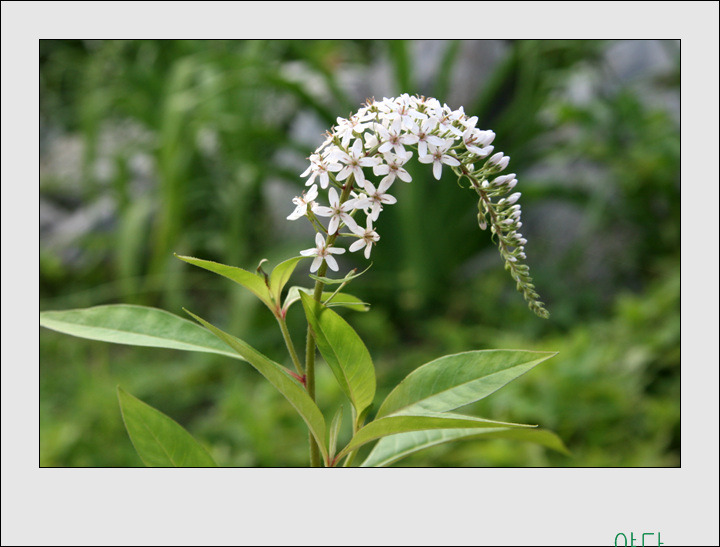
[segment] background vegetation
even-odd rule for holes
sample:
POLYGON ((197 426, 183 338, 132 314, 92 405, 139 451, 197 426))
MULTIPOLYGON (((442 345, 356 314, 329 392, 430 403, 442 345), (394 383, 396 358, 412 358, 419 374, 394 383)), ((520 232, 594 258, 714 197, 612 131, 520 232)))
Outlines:
MULTIPOLYGON (((41 310, 62 309, 122 302, 158 306, 180 315, 184 305, 285 363, 273 318, 238 287, 174 259, 173 251, 252 269, 264 257, 274 263, 312 245, 311 234, 284 220, 304 182, 299 176, 323 132, 369 97, 395 96, 404 92, 430 95, 479 117, 478 126, 496 131, 496 147, 512 157, 511 168, 520 181, 528 259, 537 286, 552 315, 547 322, 534 317, 516 292, 487 233, 478 231, 475 201, 446 175, 439 184, 424 165, 412 165, 413 184, 397 188, 398 204, 384 212, 371 270, 351 285, 351 291, 372 304, 371 314, 345 314, 368 344, 378 369, 379 398, 413 368, 443 354, 485 348, 549 349, 560 354, 478 405, 477 411, 492 419, 538 423, 559 433, 575 456, 569 458, 534 446, 500 441, 472 441, 444 445, 413 455, 398 466, 678 466, 680 461, 680 371, 679 46, 676 42, 522 41, 45 41, 41 41, 41 310)), ((115 395, 117 384, 180 422, 209 448, 221 466, 306 465, 306 429, 280 395, 251 369, 221 357, 111 345, 72 338, 41 329, 41 466, 141 466, 124 430, 115 395)), ((327 367, 319 367, 318 392, 324 410, 343 400, 327 367)), ((299 345, 303 338, 302 313, 295 309, 288 320, 299 345)), ((347 256, 345 267, 363 264, 347 256)), ((301 271, 293 281, 309 284, 301 271)))

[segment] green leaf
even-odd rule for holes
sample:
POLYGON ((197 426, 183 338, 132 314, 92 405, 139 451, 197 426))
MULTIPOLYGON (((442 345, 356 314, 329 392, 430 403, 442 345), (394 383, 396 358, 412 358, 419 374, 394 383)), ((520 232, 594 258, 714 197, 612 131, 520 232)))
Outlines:
POLYGON ((343 406, 340 406, 337 411, 332 421, 329 432, 329 450, 331 461, 335 454, 337 445, 337 441, 343 417, 343 406))
POLYGON ((218 467, 206 449, 181 426, 169 417, 118 387, 117 392, 123 420, 131 440, 138 454, 147 467, 218 467))
POLYGON ((218 274, 232 280, 253 292, 273 313, 276 308, 275 304, 273 303, 270 290, 262 277, 243 269, 214 262, 186 256, 182 256, 175 254, 176 257, 188 263, 218 274))
POLYGON ((372 403, 375 394, 376 382, 374 368, 370 354, 359 336, 345 320, 333 311, 315 301, 310 295, 301 292, 300 294, 308 321, 314 333, 318 348, 333 372, 341 388, 350 400, 358 415, 372 403))
POLYGON ((356 311, 365 312, 369 311, 370 307, 370 304, 365 302, 354 296, 347 293, 335 293, 323 292, 321 295, 321 299, 323 300, 323 304, 329 308, 336 307, 342 307, 356 311))
MULTIPOLYGON (((364 312, 369 310, 370 306, 357 297, 346 293, 339 293, 323 292, 320 299, 324 302, 333 295, 332 301, 326 303, 327 307, 344 307, 352 310, 364 312)), ((312 295, 314 290, 302 287, 293 286, 289 290, 283 306, 286 313, 291 305, 300 300, 300 291, 312 295)))
POLYGON ((518 350, 481 350, 445 356, 425 364, 409 374, 387 397, 379 409, 376 418, 391 415, 431 412, 446 412, 477 401, 489 395, 523 374, 541 362, 553 356, 556 352, 545 352, 518 350))
POLYGON ((328 461, 327 448, 325 444, 326 438, 326 427, 324 418, 319 408, 310 397, 305 389, 290 373, 285 367, 271 360, 250 346, 245 342, 221 330, 187 310, 185 311, 236 351, 267 379, 291 404, 305 421, 311 433, 315 438, 327 463, 328 461))
POLYGON ((89 308, 60 311, 46 311, 40 313, 40 325, 59 332, 87 339, 130 345, 157 347, 219 354, 243 360, 240 356, 206 330, 189 320, 182 318, 163 310, 138 305, 106 305, 89 308))
POLYGON ((306 257, 299 256, 284 261, 278 264, 272 271, 270 275, 270 290, 276 302, 280 303, 281 299, 282 290, 287 283, 295 269, 299 261, 306 257))
POLYGON ((327 285, 339 284, 343 284, 348 282, 362 275, 369 270, 372 265, 372 262, 366 269, 359 273, 355 274, 355 270, 353 270, 347 275, 343 278, 339 279, 336 279, 309 274, 309 277, 314 280, 319 281, 327 285))
POLYGON ((499 428, 481 429, 447 429, 419 431, 403 433, 382 438, 378 442, 360 467, 380 467, 389 465, 413 453, 429 447, 457 440, 510 439, 535 443, 568 455, 569 452, 559 437, 553 432, 541 429, 499 428))
POLYGON ((359 430, 353 437, 348 445, 338 454, 337 459, 342 458, 348 453, 359 448, 365 444, 379 438, 406 432, 439 429, 486 428, 532 428, 537 426, 494 421, 476 417, 450 413, 427 413, 411 415, 390 416, 374 420, 359 430))

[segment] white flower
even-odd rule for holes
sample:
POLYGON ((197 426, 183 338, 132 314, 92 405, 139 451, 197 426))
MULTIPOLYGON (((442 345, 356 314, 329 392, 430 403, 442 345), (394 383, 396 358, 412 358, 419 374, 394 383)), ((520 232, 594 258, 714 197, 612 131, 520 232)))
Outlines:
POLYGON ((316 215, 326 217, 331 217, 328 227, 328 234, 335 234, 339 228, 340 222, 344 222, 350 229, 357 224, 349 214, 353 209, 354 202, 349 200, 341 204, 337 191, 331 187, 328 194, 330 203, 330 207, 318 206, 314 207, 313 211, 316 215))
POLYGON ((292 201, 296 206, 295 210, 286 218, 289 220, 295 220, 307 214, 307 208, 318 195, 317 185, 312 185, 307 193, 303 192, 303 195, 295 197, 292 201))
POLYGON ((442 146, 437 147, 431 144, 428 144, 429 154, 418 159, 422 163, 433 163, 433 174, 436 179, 440 180, 442 172, 442 163, 451 166, 459 166, 460 162, 455 158, 447 154, 446 153, 452 143, 452 141, 442 146))
POLYGON ((362 210, 366 215, 370 215, 370 208, 372 204, 371 202, 364 193, 358 194, 354 192, 350 192, 350 199, 348 199, 346 203, 350 205, 353 210, 362 210))
POLYGON ((304 177, 312 174, 306 183, 306 187, 313 184, 316 177, 320 174, 320 184, 323 189, 327 188, 329 183, 329 177, 328 172, 336 172, 341 170, 342 166, 327 159, 322 157, 318 154, 314 154, 310 156, 311 165, 299 176, 304 177))
POLYGON ((368 216, 367 221, 366 228, 364 229, 357 225, 352 231, 360 238, 349 247, 350 252, 354 252, 359 250, 365 248, 364 254, 367 260, 370 258, 372 247, 379 239, 380 237, 373 228, 373 220, 368 216))
POLYGON ((458 120, 462 125, 466 127, 466 129, 471 129, 475 128, 478 118, 477 116, 473 116, 469 118, 464 118, 462 117, 458 120))
POLYGON ((348 143, 355 133, 362 135, 365 130, 372 125, 369 123, 362 123, 372 119, 372 116, 366 115, 361 115, 359 112, 347 119, 338 117, 337 120, 338 126, 335 132, 337 136, 341 137, 343 147, 347 147, 348 143))
POLYGON ((366 150, 370 150, 375 147, 379 145, 379 142, 374 132, 369 132, 365 134, 365 148, 366 150))
POLYGON ((333 271, 338 271, 339 268, 337 262, 331 254, 341 254, 345 252, 345 249, 326 246, 325 240, 321 234, 317 233, 315 238, 316 244, 315 248, 300 251, 301 256, 316 256, 311 265, 310 272, 316 272, 324 260, 327 264, 333 271))
POLYGON ((495 135, 493 131, 482 131, 473 127, 469 127, 463 134, 463 141, 467 150, 482 158, 490 154, 494 148, 493 146, 487 146, 493 139, 495 135))
POLYGON ((438 118, 437 122, 441 132, 442 133, 449 131, 457 137, 462 136, 462 132, 453 125, 453 122, 459 119, 463 115, 462 110, 453 112, 445 105, 442 112, 438 118))
POLYGON ((358 199, 357 208, 364 208, 369 205, 371 207, 371 211, 368 217, 375 221, 376 221, 382 208, 382 204, 394 204, 398 201, 395 197, 386 193, 392 183, 385 177, 381 182, 376 190, 373 184, 366 181, 365 191, 367 194, 366 202, 359 201, 358 199))
POLYGON ((411 152, 406 152, 405 156, 400 156, 388 153, 383 155, 387 163, 383 163, 373 168, 374 175, 387 175, 383 179, 383 181, 388 180, 391 184, 395 179, 396 177, 403 181, 408 183, 412 181, 411 175, 402 166, 412 157, 413 153, 411 152))
POLYGON ((380 159, 364 156, 362 139, 356 139, 353 144, 352 148, 346 153, 339 149, 335 152, 334 157, 345 165, 340 171, 337 176, 337 181, 343 181, 353 174, 358 185, 362 188, 365 183, 365 178, 361 167, 370 167, 380 164, 380 159))
POLYGON ((423 105, 429 110, 434 113, 435 112, 441 112, 442 106, 439 101, 435 98, 430 97, 428 98, 423 98, 417 102, 419 106, 423 105))
POLYGON ((445 141, 438 136, 430 134, 437 126, 437 119, 433 118, 428 118, 423 121, 416 134, 418 138, 418 151, 419 157, 427 156, 427 145, 431 144, 435 146, 439 146, 443 145, 445 141))
POLYGON ((418 137, 411 133, 403 133, 401 127, 401 119, 397 118, 388 129, 380 124, 376 124, 375 128, 380 140, 382 143, 378 149, 379 153, 384 153, 394 149, 397 155, 403 157, 407 154, 403 145, 409 145, 418 143, 418 137))
POLYGON ((423 120, 427 118, 426 114, 419 112, 413 107, 411 99, 407 94, 405 94, 398 98, 398 102, 390 112, 385 115, 385 118, 396 123, 398 119, 400 123, 400 127, 404 127, 414 133, 419 129, 415 120, 419 119, 423 120))

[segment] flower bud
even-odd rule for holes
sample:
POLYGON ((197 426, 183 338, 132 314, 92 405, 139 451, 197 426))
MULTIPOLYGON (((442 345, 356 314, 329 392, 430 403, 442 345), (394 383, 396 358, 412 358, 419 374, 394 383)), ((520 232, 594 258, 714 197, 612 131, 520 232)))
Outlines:
POLYGON ((516 177, 516 174, 512 173, 511 174, 503 175, 495 178, 492 182, 494 186, 500 186, 510 182, 511 181, 516 177))
POLYGON ((481 131, 477 136, 477 141, 479 146, 483 147, 488 145, 493 142, 495 137, 495 133, 491 130, 487 130, 485 131, 481 131))
POLYGON ((487 163, 491 165, 495 165, 502 159, 504 155, 502 152, 498 152, 489 158, 487 163))
POLYGON ((482 213, 478 213, 478 223, 481 230, 485 230, 487 227, 487 223, 485 218, 483 214, 482 213))
POLYGON ((505 156, 497 163, 497 167, 499 171, 501 171, 505 169, 509 163, 510 158, 509 156, 505 156))

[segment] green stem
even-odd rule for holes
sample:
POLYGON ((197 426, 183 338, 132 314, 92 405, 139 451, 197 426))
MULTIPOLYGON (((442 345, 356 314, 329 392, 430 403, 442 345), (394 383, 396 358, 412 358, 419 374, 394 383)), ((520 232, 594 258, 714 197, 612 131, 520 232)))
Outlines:
POLYGON ((287 324, 284 318, 277 316, 277 320, 283 335, 284 340, 294 365, 299 375, 303 376, 304 373, 299 359, 288 329, 287 324))
MULTIPOLYGON (((314 335, 310 326, 308 325, 306 344, 306 359, 305 366, 306 388, 311 399, 315 402, 315 362, 316 344, 314 335)), ((321 459, 318 446, 312 434, 309 435, 310 451, 310 463, 311 467, 320 467, 321 463, 321 459)), ((324 283, 320 281, 315 282, 313 297, 315 301, 316 313, 319 312, 324 283)), ((341 195, 339 201, 341 204, 348 199, 351 190, 353 186, 353 176, 351 175, 346 181, 341 195)), ((317 273, 317 277, 325 277, 328 268, 327 262, 323 262, 317 273)), ((326 246, 330 247, 338 236, 338 232, 327 237, 326 246)))
MULTIPOLYGON (((305 367, 306 389, 311 399, 315 402, 315 339, 311 328, 308 325, 306 344, 306 360, 305 367)), ((310 463, 311 467, 320 467, 321 463, 319 448, 311 432, 309 436, 310 450, 310 463)), ((319 306, 324 283, 316 280, 313 297, 316 301, 316 306, 319 306)), ((323 262, 318 272, 318 276, 324 276, 327 270, 327 264, 323 262)))

